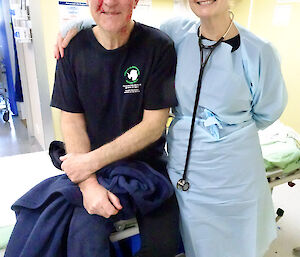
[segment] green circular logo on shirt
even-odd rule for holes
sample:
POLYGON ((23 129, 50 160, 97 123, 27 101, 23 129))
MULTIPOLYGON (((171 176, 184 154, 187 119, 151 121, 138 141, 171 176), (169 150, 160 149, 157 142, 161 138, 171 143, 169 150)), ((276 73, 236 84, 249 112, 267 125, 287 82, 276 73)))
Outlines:
POLYGON ((136 83, 138 81, 140 73, 140 71, 136 66, 133 66, 129 67, 124 73, 125 78, 126 76, 126 82, 130 84, 136 83))

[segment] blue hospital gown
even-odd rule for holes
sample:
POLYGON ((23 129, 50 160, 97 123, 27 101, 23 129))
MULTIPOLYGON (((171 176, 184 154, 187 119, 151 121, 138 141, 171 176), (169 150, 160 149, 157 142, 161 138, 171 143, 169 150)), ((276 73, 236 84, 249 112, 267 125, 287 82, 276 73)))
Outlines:
MULTIPOLYGON (((272 241, 276 237, 275 214, 273 208, 271 196, 266 177, 257 131, 268 126, 280 117, 287 103, 287 93, 281 73, 280 64, 276 54, 270 44, 262 40, 243 28, 236 24, 240 34, 241 44, 237 51, 231 52, 232 48, 229 44, 223 42, 214 51, 205 69, 203 79, 195 127, 188 173, 188 180, 191 185, 190 190, 186 192, 175 190, 179 202, 181 219, 181 230, 187 257, 262 257, 272 241)), ((162 25, 161 29, 169 35, 174 41, 178 59, 175 87, 179 105, 174 109, 175 118, 170 127, 168 137, 169 163, 168 168, 170 177, 174 186, 182 176, 185 162, 187 147, 200 66, 200 55, 197 32, 200 22, 179 18, 175 18, 162 25)), ((210 45, 215 42, 203 40, 204 45, 210 45)))

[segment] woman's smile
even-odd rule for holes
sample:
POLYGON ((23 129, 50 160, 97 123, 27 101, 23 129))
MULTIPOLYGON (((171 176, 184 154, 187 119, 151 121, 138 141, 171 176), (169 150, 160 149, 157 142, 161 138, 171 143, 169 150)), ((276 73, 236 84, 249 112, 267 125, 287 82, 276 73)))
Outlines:
POLYGON ((216 0, 206 0, 202 1, 197 1, 197 4, 203 6, 214 4, 215 1, 216 3, 216 0))

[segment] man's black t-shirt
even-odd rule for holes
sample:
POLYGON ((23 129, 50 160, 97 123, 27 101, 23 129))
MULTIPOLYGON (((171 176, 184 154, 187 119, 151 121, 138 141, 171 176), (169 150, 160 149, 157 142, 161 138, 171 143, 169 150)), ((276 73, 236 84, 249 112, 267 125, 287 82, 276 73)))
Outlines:
MULTIPOLYGON (((75 113, 83 113, 86 119, 87 131, 93 150, 113 140, 142 121, 144 108, 149 111, 176 106, 177 102, 175 95, 175 83, 176 55, 172 40, 161 31, 136 22, 129 39, 126 44, 114 50, 107 50, 97 41, 91 28, 80 32, 71 42, 65 50, 65 56, 58 61, 52 98, 51 105, 65 111, 75 113)), ((161 159, 164 155, 165 135, 157 141, 132 157, 139 160, 150 162, 161 159)))

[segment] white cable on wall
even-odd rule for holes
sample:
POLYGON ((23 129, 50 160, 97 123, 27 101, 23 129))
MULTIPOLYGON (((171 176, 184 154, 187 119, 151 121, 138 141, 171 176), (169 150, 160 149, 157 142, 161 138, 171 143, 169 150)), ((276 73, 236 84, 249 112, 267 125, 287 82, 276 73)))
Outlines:
POLYGON ((249 10, 248 23, 247 28, 250 30, 252 16, 253 10, 254 0, 250 0, 250 6, 249 10))

